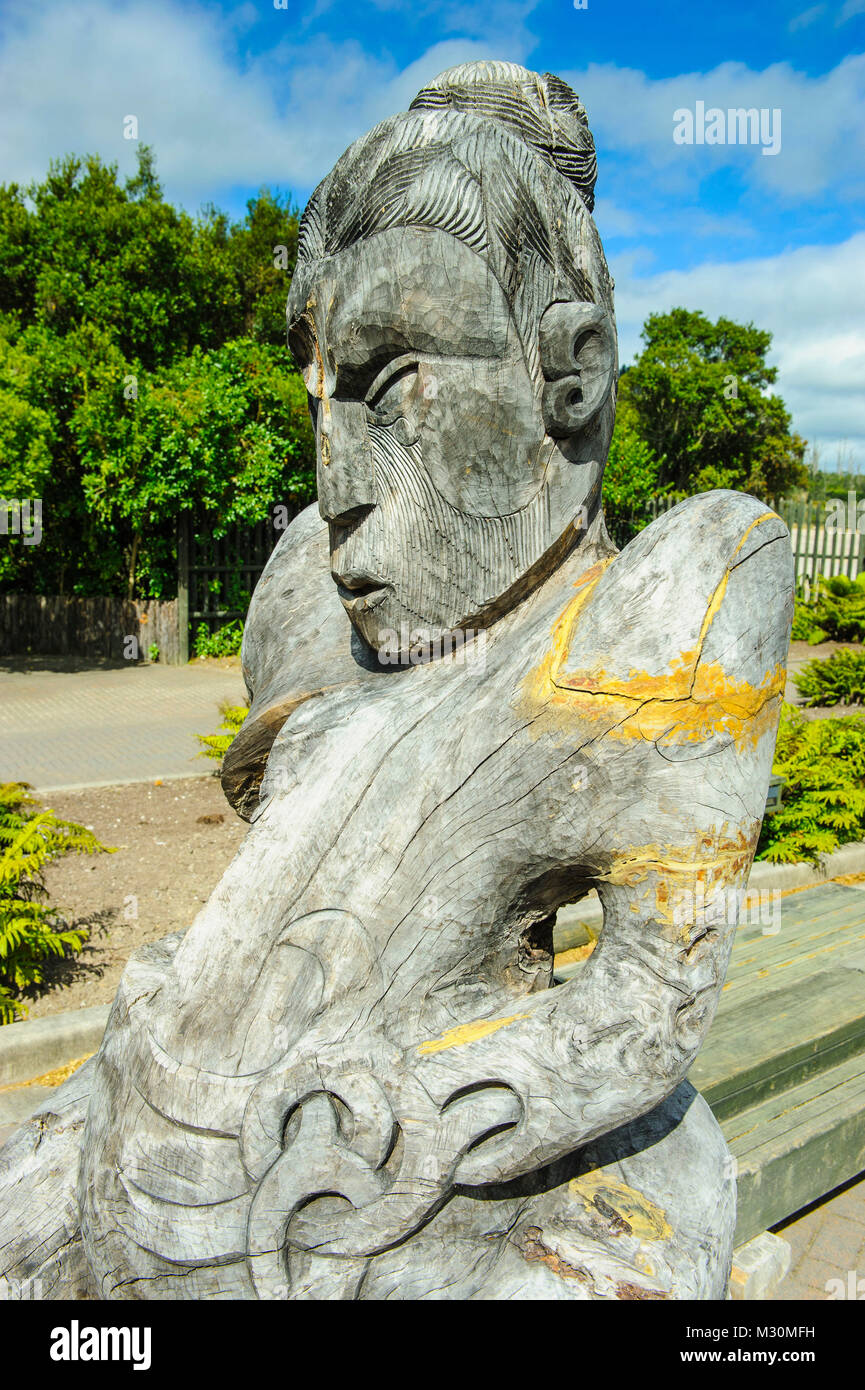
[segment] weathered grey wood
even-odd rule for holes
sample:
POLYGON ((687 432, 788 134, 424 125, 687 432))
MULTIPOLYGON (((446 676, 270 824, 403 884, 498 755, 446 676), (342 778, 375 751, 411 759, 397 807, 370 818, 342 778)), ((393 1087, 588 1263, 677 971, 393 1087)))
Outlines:
POLYGON ((93 1297, 94 1287, 85 1256, 81 1233, 77 1185, 93 1062, 86 1062, 58 1091, 17 1130, 0 1151, 0 1191, 4 1197, 0 1219, 0 1300, 20 1300, 93 1297))
MULTIPOLYGON (((318 451, 319 511, 299 516, 270 559, 250 609, 242 658, 253 710, 225 768, 226 792, 252 824, 235 860, 188 932, 146 949, 129 962, 93 1069, 77 1191, 88 1277, 101 1298, 723 1298, 736 1214, 730 1159, 715 1119, 684 1079, 715 1011, 735 926, 721 890, 744 886, 759 831, 780 703, 793 599, 788 532, 761 502, 725 490, 693 499, 668 512, 617 556, 605 532, 599 490, 614 417, 615 341, 611 284, 591 215, 595 155, 582 108, 564 83, 500 63, 454 68, 346 153, 306 209, 289 306, 289 334, 310 388, 318 451), (600 944, 575 980, 551 989, 554 913, 595 885, 606 916, 600 944)), ((20 1268, 28 1250, 18 1205, 0 1226, 20 1268)), ((5 1181, 32 1188, 33 1173, 13 1158, 5 1181)))
POLYGON ((110 597, 49 596, 26 594, 0 594, 0 656, 43 655, 136 660, 148 661, 151 643, 159 648, 159 660, 165 664, 177 664, 186 659, 181 651, 178 600, 127 600, 110 597), (134 649, 128 642, 133 637, 137 645, 134 649))

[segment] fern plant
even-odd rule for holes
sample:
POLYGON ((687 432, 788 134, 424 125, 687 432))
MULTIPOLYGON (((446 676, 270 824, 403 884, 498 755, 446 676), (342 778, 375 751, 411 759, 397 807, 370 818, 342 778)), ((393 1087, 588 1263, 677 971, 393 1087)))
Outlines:
POLYGON ((814 613, 814 606, 797 597, 795 603, 791 634, 791 641, 803 641, 814 645, 827 639, 826 631, 819 626, 814 613))
POLYGON ((217 760, 221 763, 248 713, 247 706, 232 706, 224 701, 219 707, 223 718, 219 728, 224 732, 208 735, 195 735, 198 740, 203 746, 198 755, 217 760))
POLYGON ((804 640, 813 645, 826 640, 849 641, 865 641, 865 571, 852 581, 845 576, 818 576, 814 593, 810 601, 796 600, 792 634, 793 640, 804 640))
POLYGON ((11 1022, 27 1013, 19 994, 43 981, 45 961, 79 951, 88 935, 86 927, 69 928, 57 909, 48 904, 43 875, 45 864, 68 853, 95 853, 107 850, 85 826, 56 817, 51 810, 42 810, 25 783, 0 784, 0 1025, 11 1022))
POLYGON ((829 706, 839 704, 865 704, 865 652, 842 649, 826 659, 810 661, 792 678, 807 706, 829 706))
POLYGON ((786 780, 781 808, 764 819, 756 858, 780 863, 819 862, 819 856, 833 852, 840 845, 865 838, 865 717, 807 720, 793 706, 783 705, 773 771, 786 780))

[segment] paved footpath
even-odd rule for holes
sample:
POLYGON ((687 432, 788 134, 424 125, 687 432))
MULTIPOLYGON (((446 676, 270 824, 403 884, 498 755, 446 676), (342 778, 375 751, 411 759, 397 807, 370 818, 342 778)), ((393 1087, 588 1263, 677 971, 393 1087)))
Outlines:
POLYGON ((244 687, 240 670, 194 663, 184 667, 155 665, 111 666, 77 663, 80 669, 57 669, 65 663, 45 658, 28 662, 0 658, 0 780, 23 780, 43 793, 87 785, 114 784, 203 774, 213 770, 213 764, 195 756, 199 749, 194 735, 218 731, 220 702, 244 703, 244 687))
POLYGON ((831 1295, 848 1299, 858 1287, 857 1299, 865 1298, 865 1176, 860 1176, 820 1202, 807 1209, 785 1224, 774 1228, 775 1232, 793 1246, 791 1270, 773 1295, 777 1301, 794 1300, 827 1300, 831 1295), (841 1280, 844 1292, 840 1293, 838 1286, 829 1284, 831 1280, 841 1280))

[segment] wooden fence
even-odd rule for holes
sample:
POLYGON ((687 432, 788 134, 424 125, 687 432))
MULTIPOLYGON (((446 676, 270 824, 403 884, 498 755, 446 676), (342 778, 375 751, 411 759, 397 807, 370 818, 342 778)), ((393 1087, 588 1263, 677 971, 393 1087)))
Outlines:
MULTIPOLYGON (((112 598, 71 598, 0 594, 0 656, 32 654, 127 658, 130 637, 137 638, 139 660, 147 660, 152 644, 159 648, 159 660, 168 664, 188 661, 199 628, 211 633, 234 620, 244 618, 255 585, 286 524, 300 509, 294 506, 273 509, 279 525, 267 520, 250 527, 232 526, 223 537, 214 537, 215 517, 183 517, 178 533, 178 593, 176 601, 130 602, 112 598)), ((855 576, 865 569, 865 516, 858 529, 856 498, 843 508, 843 518, 836 519, 837 509, 824 502, 779 500, 769 504, 780 514, 791 532, 798 589, 807 596, 817 574, 855 576)), ((636 530, 633 517, 609 528, 618 546, 625 545, 636 530)), ((651 503, 651 513, 657 516, 677 503, 660 497, 651 503)))
POLYGON ((770 504, 785 522, 790 532, 794 557, 797 588, 807 596, 818 575, 843 575, 852 579, 865 569, 865 518, 860 531, 857 524, 857 507, 855 501, 843 507, 843 518, 836 519, 837 510, 831 503, 806 500, 799 502, 781 499, 770 504))
POLYGON ((255 586, 286 525, 302 509, 294 504, 272 509, 271 518, 251 526, 231 526, 222 537, 214 537, 215 517, 182 517, 178 535, 178 597, 182 625, 187 635, 187 660, 191 642, 202 625, 210 634, 234 620, 244 618, 255 586))
MULTIPOLYGON (((857 522, 858 510, 857 501, 854 497, 840 507, 831 501, 777 499, 767 504, 782 517, 790 532, 794 559, 797 590, 807 598, 818 575, 843 575, 852 579, 865 570, 865 515, 857 522)), ((617 545, 624 546, 636 531, 635 517, 610 530, 617 545)), ((675 499, 661 497, 652 500, 649 510, 651 520, 679 504, 675 499)), ((865 514, 865 498, 861 508, 865 514)))
POLYGON ((183 516, 177 538, 178 598, 165 601, 129 601, 112 597, 41 596, 29 594, 0 594, 0 657, 30 655, 148 662, 152 649, 158 648, 158 661, 168 665, 188 662, 196 631, 203 625, 210 634, 234 619, 244 619, 252 591, 286 525, 300 508, 289 506, 273 510, 279 525, 266 521, 251 527, 232 526, 223 537, 214 537, 215 518, 183 516))
POLYGON ((158 659, 167 664, 175 664, 182 659, 178 601, 131 601, 109 597, 83 597, 0 594, 0 656, 44 655, 88 659, 101 658, 136 662, 149 660, 152 646, 158 647, 158 659))

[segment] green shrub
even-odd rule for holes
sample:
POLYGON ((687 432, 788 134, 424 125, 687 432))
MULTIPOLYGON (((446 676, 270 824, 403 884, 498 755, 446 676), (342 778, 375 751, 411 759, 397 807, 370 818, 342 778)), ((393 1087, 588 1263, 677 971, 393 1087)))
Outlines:
POLYGON ((205 624, 199 624, 194 641, 195 657, 220 657, 240 654, 243 632, 243 622, 237 618, 211 634, 205 624))
POLYGON ((819 576, 810 602, 797 601, 793 626, 793 640, 805 640, 812 644, 827 640, 848 641, 865 641, 865 571, 853 581, 842 575, 829 577, 819 576))
POLYGON ((865 652, 844 649, 836 652, 827 659, 809 661, 802 670, 793 676, 793 680, 808 707, 840 704, 865 704, 865 652))
POLYGON ((652 521, 658 509, 652 504, 670 489, 658 486, 658 475, 662 462, 640 436, 636 417, 632 409, 622 400, 617 409, 616 420, 605 469, 603 502, 606 526, 616 545, 624 546, 642 529, 652 521))
POLYGON ((783 705, 773 771, 786 779, 781 808, 764 819, 756 858, 782 863, 817 862, 819 855, 833 852, 840 845, 865 838, 865 717, 807 720, 792 705, 783 705))
POLYGON ((232 706, 225 702, 220 705, 220 711, 224 718, 219 728, 225 732, 208 735, 195 735, 203 746, 198 756, 208 757, 217 760, 221 763, 230 746, 248 714, 248 708, 244 706, 232 706))
POLYGON ((812 645, 826 640, 826 631, 820 627, 815 618, 813 606, 797 598, 795 604, 791 635, 791 641, 805 641, 812 645))
POLYGON ((58 818, 49 810, 41 810, 25 783, 0 784, 0 1024, 10 1023, 27 1012, 17 995, 44 980, 44 962, 51 957, 61 957, 79 951, 88 934, 86 927, 68 928, 57 910, 47 903, 42 870, 47 863, 68 853, 95 853, 107 850, 87 828, 58 818))

